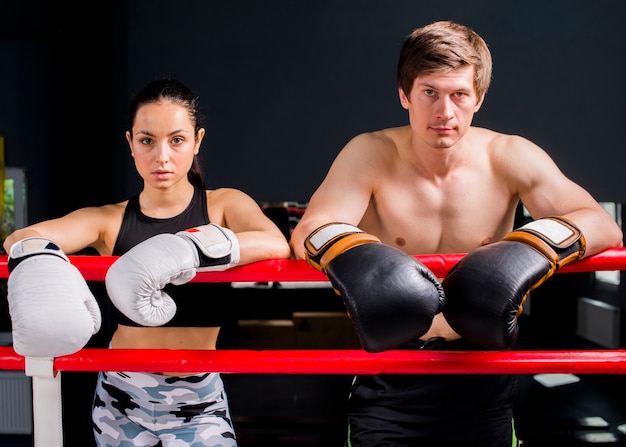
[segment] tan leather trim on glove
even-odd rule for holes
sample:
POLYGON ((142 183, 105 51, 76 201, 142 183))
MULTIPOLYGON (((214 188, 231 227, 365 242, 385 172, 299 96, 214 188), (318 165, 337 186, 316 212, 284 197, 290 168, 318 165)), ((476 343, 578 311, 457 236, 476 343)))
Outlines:
POLYGON ((534 248, 544 255, 550 262, 554 264, 554 271, 552 271, 546 276, 551 276, 556 270, 581 258, 584 254, 586 250, 586 241, 581 231, 573 222, 563 217, 558 216, 556 217, 548 217, 531 222, 513 231, 503 238, 503 240, 522 242, 534 248), (561 233, 557 236, 550 233, 550 229, 545 229, 548 231, 542 231, 542 224, 554 222, 561 226, 564 232, 570 232, 563 237, 561 233))
POLYGON ((357 246, 369 243, 380 243, 380 239, 370 234, 364 233, 354 233, 344 237, 336 242, 331 246, 327 250, 320 259, 320 265, 323 271, 330 261, 331 261, 341 254, 357 246))

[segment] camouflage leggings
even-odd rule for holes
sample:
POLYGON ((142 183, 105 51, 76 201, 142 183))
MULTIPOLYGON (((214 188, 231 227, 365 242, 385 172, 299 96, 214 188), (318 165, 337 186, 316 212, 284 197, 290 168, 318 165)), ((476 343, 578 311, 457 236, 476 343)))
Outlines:
POLYGON ((100 447, 236 447, 237 443, 229 412, 228 403, 220 374, 212 373, 176 377, 152 373, 118 372, 101 372, 98 378, 92 414, 96 443, 100 447))

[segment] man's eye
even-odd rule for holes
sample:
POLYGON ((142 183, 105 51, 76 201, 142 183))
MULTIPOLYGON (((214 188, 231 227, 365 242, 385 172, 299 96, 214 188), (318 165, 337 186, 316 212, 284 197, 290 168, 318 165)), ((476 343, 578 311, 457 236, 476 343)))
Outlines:
POLYGON ((423 91, 426 96, 434 96, 435 94, 434 90, 428 89, 423 91))

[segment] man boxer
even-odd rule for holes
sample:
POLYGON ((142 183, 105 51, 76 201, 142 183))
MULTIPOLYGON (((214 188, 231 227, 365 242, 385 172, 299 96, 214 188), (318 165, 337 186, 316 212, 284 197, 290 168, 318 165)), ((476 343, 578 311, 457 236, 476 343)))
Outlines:
MULTIPOLYGON (((403 43, 398 64, 397 80, 400 103, 408 113, 408 125, 357 135, 341 150, 290 238, 294 255, 326 273, 342 297, 365 349, 372 350, 397 348, 466 350, 509 347, 515 342, 518 315, 527 293, 550 277, 560 266, 622 244, 622 233, 616 223, 583 188, 565 177, 546 152, 525 138, 471 126, 473 117, 482 105, 491 80, 492 59, 485 41, 471 29, 445 20, 414 30, 403 43), (440 288, 424 266, 405 267, 391 283, 381 280, 389 275, 389 265, 408 266, 407 254, 470 253, 442 280, 443 296, 435 292, 440 288), (536 220, 527 226, 513 231, 515 213, 520 200, 536 220), (380 245, 389 246, 384 255, 376 256, 380 245)), ((349 446, 450 446, 509 447, 517 443, 512 420, 512 405, 516 384, 515 375, 430 375, 359 375, 353 382, 349 406, 349 446)))

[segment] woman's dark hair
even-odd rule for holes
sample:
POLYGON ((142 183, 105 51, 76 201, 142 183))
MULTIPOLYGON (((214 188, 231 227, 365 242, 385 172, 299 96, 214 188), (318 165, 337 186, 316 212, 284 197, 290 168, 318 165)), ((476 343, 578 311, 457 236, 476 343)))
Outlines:
MULTIPOLYGON (((195 134, 197 139, 199 129, 203 127, 202 116, 199 107, 199 98, 189 87, 177 80, 167 78, 163 78, 152 81, 140 90, 130 103, 128 129, 132 138, 132 129, 135 121, 137 110, 144 105, 165 100, 181 105, 187 109, 192 123, 194 124, 195 134)), ((194 158, 192 165, 187 175, 190 183, 202 189, 206 189, 198 156, 197 154, 194 158)))

